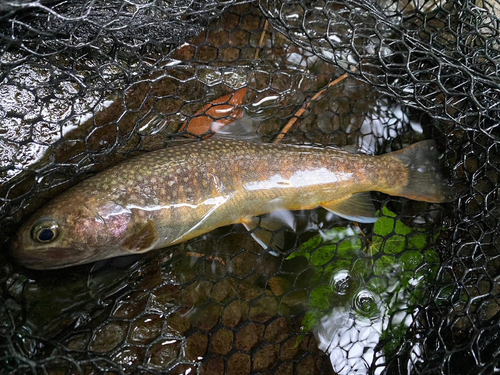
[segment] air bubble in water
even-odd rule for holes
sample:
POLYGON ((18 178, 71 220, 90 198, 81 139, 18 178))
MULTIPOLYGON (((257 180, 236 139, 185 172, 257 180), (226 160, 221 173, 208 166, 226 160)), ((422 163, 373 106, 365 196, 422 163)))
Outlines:
POLYGON ((347 292, 352 282, 352 279, 350 274, 348 270, 339 270, 339 271, 332 275, 330 282, 331 282, 332 288, 338 295, 345 295, 347 292))

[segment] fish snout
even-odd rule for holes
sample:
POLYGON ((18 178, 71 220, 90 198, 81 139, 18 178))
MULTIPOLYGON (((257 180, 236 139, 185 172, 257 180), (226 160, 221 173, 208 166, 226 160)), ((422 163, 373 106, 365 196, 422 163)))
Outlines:
POLYGON ((12 257, 15 262, 25 267, 31 268, 38 263, 39 259, 33 259, 30 255, 28 251, 26 251, 22 245, 22 242, 18 237, 10 242, 10 245, 8 249, 10 257, 12 257))
POLYGON ((9 256, 17 263, 23 266, 30 268, 31 264, 36 264, 39 260, 33 258, 33 252, 30 252, 23 244, 23 239, 19 235, 9 242, 8 250, 9 256))
POLYGON ((20 242, 18 238, 14 238, 16 239, 11 240, 10 244, 8 248, 10 255, 14 257, 14 258, 18 258, 21 252, 21 246, 20 242))

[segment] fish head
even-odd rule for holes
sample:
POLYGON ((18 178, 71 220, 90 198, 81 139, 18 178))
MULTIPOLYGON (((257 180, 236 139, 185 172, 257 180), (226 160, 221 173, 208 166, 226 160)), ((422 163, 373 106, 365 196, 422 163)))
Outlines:
POLYGON ((86 263, 118 255, 116 245, 128 225, 131 212, 110 201, 104 203, 97 197, 81 196, 70 192, 53 200, 36 212, 20 228, 11 246, 11 254, 16 261, 26 267, 34 269, 53 269, 86 263))

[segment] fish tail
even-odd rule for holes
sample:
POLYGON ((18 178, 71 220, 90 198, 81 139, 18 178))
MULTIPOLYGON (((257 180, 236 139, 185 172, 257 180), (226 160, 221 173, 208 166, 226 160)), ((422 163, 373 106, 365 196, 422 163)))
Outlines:
POLYGON ((405 167, 407 178, 405 184, 401 185, 395 184, 395 191, 391 192, 392 195, 402 196, 410 199, 435 203, 440 203, 453 201, 456 196, 456 191, 442 176, 439 172, 438 152, 435 141, 427 140, 416 143, 401 150, 383 156, 397 159, 405 167))

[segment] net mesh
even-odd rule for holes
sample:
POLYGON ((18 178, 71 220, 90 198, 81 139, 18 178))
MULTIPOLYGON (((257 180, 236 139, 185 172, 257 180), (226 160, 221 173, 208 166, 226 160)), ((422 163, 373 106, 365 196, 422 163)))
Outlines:
POLYGON ((499 173, 499 3, 492 1, 263 1, 258 2, 157 0, 18 1, 0 3, 1 72, 0 91, 0 223, 3 231, 0 280, 0 368, 6 373, 61 374, 126 373, 275 374, 421 373, 464 374, 498 372, 500 355, 498 286, 500 215, 498 199, 499 173), (375 225, 360 225, 334 217, 321 209, 295 213, 296 230, 281 228, 273 234, 285 237, 285 247, 279 255, 262 250, 241 226, 224 227, 190 242, 140 257, 109 260, 92 265, 54 271, 31 271, 18 266, 7 257, 8 241, 23 220, 48 199, 103 168, 140 153, 168 146, 194 131, 182 125, 219 100, 230 103, 245 88, 242 108, 259 117, 258 135, 265 143, 275 140, 280 132, 286 132, 283 143, 354 147, 366 153, 382 154, 426 138, 437 140, 444 171, 461 192, 455 202, 438 206, 373 193, 381 217, 375 225), (284 125, 295 116, 298 120, 285 131, 284 125), (334 82, 347 71, 349 77, 334 82))

